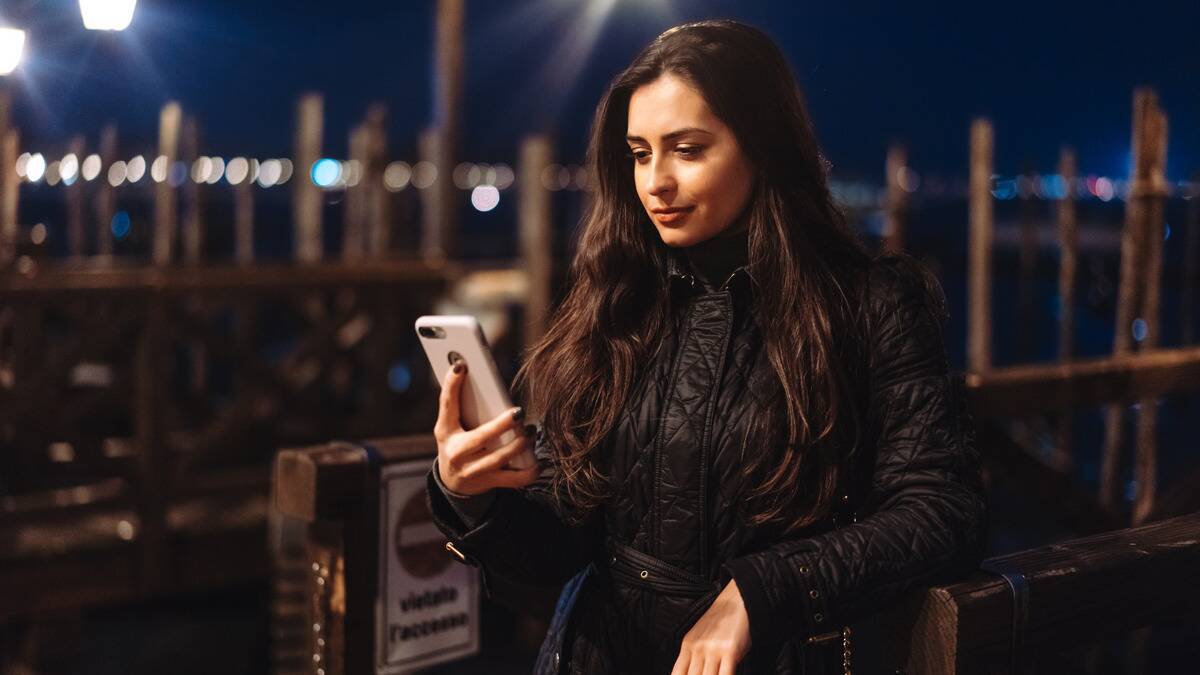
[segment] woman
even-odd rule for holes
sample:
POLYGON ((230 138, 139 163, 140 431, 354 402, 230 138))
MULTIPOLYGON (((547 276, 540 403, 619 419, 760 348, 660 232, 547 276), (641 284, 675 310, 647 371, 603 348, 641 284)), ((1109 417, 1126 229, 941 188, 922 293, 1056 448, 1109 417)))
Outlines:
POLYGON ((597 110, 589 152, 599 181, 571 270, 570 285, 545 337, 530 351, 516 382, 540 427, 490 455, 479 451, 488 440, 523 423, 521 408, 467 432, 459 425, 457 399, 465 367, 449 374, 435 431, 439 453, 429 477, 430 508, 453 553, 481 568, 487 589, 502 581, 547 585, 566 582, 535 672, 695 674, 842 672, 844 649, 853 649, 844 627, 913 587, 975 567, 983 544, 986 509, 975 451, 941 342, 941 288, 908 256, 869 257, 849 232, 829 193, 823 161, 798 88, 779 49, 760 31, 731 21, 707 21, 673 28, 655 39, 615 81, 597 110), (521 471, 505 465, 532 444, 542 466, 521 471))

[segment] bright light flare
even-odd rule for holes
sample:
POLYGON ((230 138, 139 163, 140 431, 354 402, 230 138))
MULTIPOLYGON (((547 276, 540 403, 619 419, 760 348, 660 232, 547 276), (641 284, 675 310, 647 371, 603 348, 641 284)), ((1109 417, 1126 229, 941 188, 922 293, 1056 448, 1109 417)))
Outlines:
POLYGON ((13 72, 20 63, 25 42, 25 31, 19 29, 6 27, 0 29, 0 75, 8 75, 13 72))
POLYGON ((80 11, 85 28, 91 30, 120 31, 126 29, 131 23, 137 0, 79 0, 80 11))

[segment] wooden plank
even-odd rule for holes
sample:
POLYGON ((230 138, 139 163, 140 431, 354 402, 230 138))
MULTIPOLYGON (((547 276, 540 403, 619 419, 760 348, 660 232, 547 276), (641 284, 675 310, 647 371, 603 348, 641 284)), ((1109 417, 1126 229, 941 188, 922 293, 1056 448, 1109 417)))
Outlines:
MULTIPOLYGON (((995 558, 988 561, 1021 570, 1030 588, 1027 645, 1030 650, 1059 649, 1182 617, 1196 617, 1200 602, 1200 584, 1195 583, 1195 570, 1200 568, 1200 514, 1193 514, 1136 528, 1112 531, 995 558)), ((921 603, 910 639, 909 672, 932 673, 983 672, 984 665, 1009 662, 1012 625, 1012 599, 1004 580, 981 571, 960 582, 933 587, 912 600, 921 603), (933 630, 916 630, 922 627, 937 627, 933 630)))
POLYGON ((388 256, 391 245, 391 194, 386 190, 383 180, 383 175, 388 161, 387 138, 387 105, 380 103, 374 103, 368 109, 365 125, 368 132, 367 147, 367 160, 363 170, 363 181, 366 188, 366 207, 367 253, 370 258, 383 258, 388 256))
POLYGON ((310 522, 341 517, 356 510, 366 479, 367 453, 360 447, 352 444, 335 442, 301 449, 286 449, 279 452, 275 460, 274 481, 276 502, 274 506, 284 515, 310 522))
POLYGON ((203 259, 203 247, 205 228, 203 217, 203 204, 205 192, 205 183, 192 174, 195 163, 199 158, 200 136, 197 120, 189 114, 183 121, 181 141, 182 156, 188 171, 183 183, 184 205, 181 229, 182 233, 182 259, 188 265, 199 265, 203 259))
POLYGON ((349 138, 350 162, 358 167, 359 174, 355 183, 346 185, 343 203, 343 224, 342 259, 348 262, 359 260, 364 257, 366 248, 364 234, 366 216, 365 211, 366 203, 365 196, 366 186, 361 178, 367 163, 368 130, 361 124, 352 130, 349 138))
POLYGON ((114 236, 112 232, 112 222, 116 209, 115 192, 113 187, 107 179, 107 170, 117 159, 117 128, 115 124, 108 124, 102 129, 99 146, 99 155, 101 162, 101 171, 96 179, 95 204, 97 247, 96 251, 102 263, 110 264, 114 249, 114 236))
POLYGON ((887 203, 883 247, 887 251, 901 251, 905 249, 906 223, 905 219, 908 206, 908 194, 901 182, 901 173, 908 171, 906 147, 898 143, 894 143, 889 146, 885 162, 885 172, 887 203))
MULTIPOLYGON (((1058 288, 1059 301, 1058 320, 1058 361, 1070 361, 1074 356, 1076 281, 1078 273, 1078 238, 1075 202, 1076 159, 1074 149, 1063 147, 1060 151, 1058 171, 1064 190, 1056 205, 1056 211, 1060 257, 1058 288)), ((1068 410, 1057 416, 1054 466, 1062 471, 1068 471, 1073 464, 1073 436, 1072 431, 1073 411, 1068 410)))
MULTIPOLYGON (((154 227, 152 259, 155 265, 166 265, 171 263, 177 220, 177 209, 176 190, 168 179, 155 184, 154 227)), ((181 120, 181 108, 178 102, 170 101, 161 108, 160 117, 158 157, 166 157, 167 167, 173 166, 178 154, 179 136, 181 120)), ((151 162, 157 161, 155 157, 151 162)))
POLYGON ((432 164, 435 170, 435 177, 432 186, 418 190, 421 207, 421 235, 419 245, 421 257, 432 263, 447 260, 447 249, 446 234, 442 230, 444 218, 441 214, 444 208, 442 192, 434 187, 441 182, 452 181, 452 176, 436 164, 441 154, 440 146, 442 141, 440 132, 436 129, 425 129, 418 138, 418 151, 420 162, 432 164))
POLYGON ((969 228, 968 345, 968 370, 978 374, 992 368, 991 308, 992 270, 991 258, 994 235, 991 183, 993 170, 993 135, 991 123, 985 119, 976 119, 971 126, 971 136, 969 228))
POLYGON ((427 257, 458 257, 458 195, 452 177, 461 149, 461 135, 465 61, 464 34, 465 0, 438 0, 435 18, 434 69, 433 125, 438 133, 435 164, 438 170, 438 178, 429 189, 436 192, 438 202, 436 230, 425 232, 430 239, 424 242, 423 250, 427 257))
POLYGON ((527 348, 536 343, 547 330, 552 293, 553 243, 553 230, 551 220, 551 195, 539 178, 553 160, 553 148, 551 140, 547 135, 536 135, 524 138, 520 147, 518 222, 522 264, 527 275, 529 292, 525 305, 523 342, 527 348))
POLYGON ((972 411, 979 418, 1033 415, 1080 408, 1114 401, 1129 402, 1148 397, 1157 397, 1176 392, 1195 391, 1200 384, 1200 346, 1055 364, 1044 364, 1009 367, 985 373, 969 373, 965 376, 972 411))
POLYGON ((19 142, 19 135, 16 129, 7 129, 0 140, 0 266, 8 266, 15 259, 17 247, 18 229, 18 210, 20 179, 15 170, 15 165, 18 154, 19 142))
POLYGON ((8 300, 35 299, 41 294, 93 292, 103 293, 124 292, 163 292, 173 294, 208 292, 287 295, 298 289, 320 289, 340 285, 353 286, 430 284, 432 292, 460 274, 457 266, 446 264, 438 265, 412 260, 366 261, 353 265, 327 263, 306 267, 304 274, 297 274, 294 266, 264 264, 251 267, 230 265, 160 269, 139 267, 80 269, 65 267, 44 267, 34 279, 16 274, 0 274, 0 292, 4 292, 8 300))
MULTIPOLYGON (((1146 149, 1149 178, 1148 184, 1136 183, 1131 187, 1136 197, 1145 200, 1143 216, 1145 220, 1143 227, 1145 258, 1142 286, 1144 290, 1142 317, 1146 325, 1146 334, 1140 345, 1142 351, 1155 350, 1161 342, 1160 316, 1165 198, 1167 194, 1167 185, 1165 177, 1168 125, 1165 113, 1155 104, 1149 112, 1146 149)), ((1134 478, 1136 489, 1131 523, 1136 526, 1143 523, 1153 508, 1157 486, 1157 401, 1151 397, 1140 399, 1137 428, 1135 434, 1134 478)))
POLYGON ((309 92, 300 98, 297 105, 297 124, 294 147, 293 210, 294 232, 294 259, 303 263, 319 262, 323 256, 322 233, 322 211, 323 203, 321 190, 311 179, 312 166, 320 159, 323 131, 323 95, 309 92))
MULTIPOLYGON (((360 503, 367 476, 367 453, 359 444, 334 442, 305 448, 281 450, 276 458, 274 472, 275 507, 285 515, 311 522, 321 519, 340 519, 354 513, 360 503)), ((436 455, 436 444, 430 433, 409 436, 375 439, 363 441, 377 450, 382 464, 427 457, 431 463, 436 455)))
POLYGON ((85 156, 85 138, 81 134, 72 137, 67 151, 77 157, 75 178, 72 184, 66 187, 67 227, 68 254, 70 258, 77 262, 82 260, 86 247, 86 233, 83 191, 84 181, 81 175, 81 166, 85 156))
MULTIPOLYGON (((1019 226, 1018 285, 1015 325, 1022 327, 1016 333, 1016 359, 1018 363, 1027 363, 1033 358, 1033 336, 1038 329, 1034 307, 1034 291, 1037 257, 1037 236, 1036 223, 1038 204, 1034 199, 1033 190, 1018 190, 1019 208, 1019 226)), ((1026 163, 1021 180, 1032 182, 1037 180, 1036 171, 1031 163, 1026 163)))
POLYGON ((239 183, 233 188, 235 245, 234 260, 239 265, 250 265, 254 263, 254 212, 255 208, 254 189, 256 160, 250 160, 252 169, 245 179, 239 183))
POLYGON ((169 488, 167 481, 171 465, 166 455, 164 391, 168 361, 165 352, 165 310, 161 298, 151 298, 147 303, 145 316, 135 358, 135 396, 134 419, 137 444, 137 507, 140 524, 139 538, 141 571, 140 582, 145 593, 154 593, 166 587, 166 501, 169 488))
MULTIPOLYGON (((1144 255, 1145 200, 1132 191, 1125 204, 1126 216, 1122 233, 1120 271, 1114 332, 1113 355, 1118 356, 1132 352, 1132 323, 1137 313, 1143 276, 1141 272, 1144 255)), ((1099 484, 1099 497, 1102 504, 1111 505, 1116 500, 1117 484, 1117 472, 1124 436, 1123 411, 1120 406, 1110 406, 1106 409, 1099 484)), ((1133 167, 1131 185, 1144 184, 1149 178, 1150 170, 1147 153, 1147 133, 1155 102, 1154 90, 1145 87, 1135 90, 1133 105, 1132 147, 1133 167)))

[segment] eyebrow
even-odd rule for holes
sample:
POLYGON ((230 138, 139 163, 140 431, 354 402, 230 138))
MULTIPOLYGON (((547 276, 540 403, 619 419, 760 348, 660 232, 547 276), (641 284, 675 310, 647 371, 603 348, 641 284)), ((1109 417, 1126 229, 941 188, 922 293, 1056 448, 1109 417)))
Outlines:
MULTIPOLYGON (((704 129, 696 127, 685 127, 670 132, 662 136, 662 141, 670 141, 690 133, 699 133, 712 136, 712 133, 704 129)), ((646 139, 639 136, 631 135, 626 135, 626 141, 646 142, 646 139)))

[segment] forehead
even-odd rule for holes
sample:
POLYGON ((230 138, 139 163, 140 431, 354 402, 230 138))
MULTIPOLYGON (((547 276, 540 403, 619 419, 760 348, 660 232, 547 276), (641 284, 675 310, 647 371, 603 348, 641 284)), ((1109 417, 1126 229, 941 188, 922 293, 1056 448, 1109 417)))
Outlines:
POLYGON ((699 127, 716 133, 724 126, 713 113, 698 90, 684 80, 674 75, 666 74, 636 89, 630 97, 627 134, 653 139, 681 127, 699 127))

